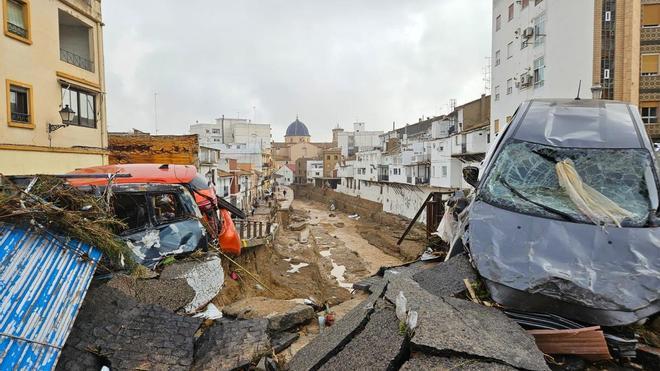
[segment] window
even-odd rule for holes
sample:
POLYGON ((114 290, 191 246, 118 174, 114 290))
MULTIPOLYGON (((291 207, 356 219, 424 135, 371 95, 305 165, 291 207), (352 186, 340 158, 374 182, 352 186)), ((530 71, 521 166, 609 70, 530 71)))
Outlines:
POLYGON ((510 4, 508 8, 508 22, 512 21, 514 17, 514 4, 510 4))
POLYGON ((527 7, 529 4, 529 0, 522 0, 521 4, 521 8, 523 9, 527 7))
POLYGON ((336 154, 334 157, 334 160, 338 160, 338 156, 336 154))
POLYGON ((545 69, 544 61, 544 57, 541 57, 534 60, 534 86, 537 87, 542 87, 544 84, 544 67, 545 69))
POLYGON ((658 123, 657 116, 657 112, 658 102, 643 102, 640 104, 641 108, 640 108, 642 120, 645 124, 653 124, 658 123))
POLYGON ((611 11, 606 11, 604 15, 604 19, 606 22, 610 22, 611 20, 611 11))
POLYGON ((4 17, 3 22, 5 35, 28 44, 31 44, 29 5, 25 0, 1 0, 3 3, 3 11, 4 17))
POLYGON ((508 95, 512 94, 513 86, 513 79, 508 79, 507 82, 507 89, 506 94, 508 95))
POLYGON ((507 59, 513 58, 512 57, 512 50, 513 42, 509 42, 507 45, 507 59))
POLYGON ((534 47, 536 47, 540 46, 544 44, 545 36, 545 16, 543 15, 538 17, 533 20, 534 28, 534 47))
POLYGON ((92 93, 62 86, 62 106, 68 105, 75 113, 73 120, 72 125, 94 128, 96 127, 96 95, 92 93))
POLYGON ((447 177, 447 166, 442 166, 442 177, 447 177))
POLYGON ((498 15, 496 18, 496 23, 495 21, 496 27, 496 31, 499 31, 501 28, 501 15, 498 15))
POLYGON ((658 75, 659 59, 660 54, 642 54, 641 61, 641 76, 653 76, 658 75))
POLYGON ((455 144, 458 145, 460 144, 459 140, 459 136, 457 134, 455 137, 455 144))
POLYGON ((495 119, 497 120, 494 120, 494 132, 497 133, 500 131, 499 119, 495 119))
POLYGON ((34 121, 32 105, 33 100, 32 95, 32 87, 29 85, 9 80, 6 81, 8 104, 7 108, 8 112, 8 122, 9 126, 33 128, 34 126, 34 121))
POLYGON ((642 6, 642 27, 660 27, 660 4, 646 4, 642 6))
POLYGON ((501 57, 501 51, 499 50, 498 49, 495 53, 495 66, 499 66, 500 65, 501 57))
MULTIPOLYGON (((220 134, 220 129, 212 129, 212 133, 215 134, 220 134)), ((208 133, 208 130, 207 131, 208 133)))
POLYGON ((495 101, 499 101, 500 99, 500 87, 499 85, 495 87, 495 101))

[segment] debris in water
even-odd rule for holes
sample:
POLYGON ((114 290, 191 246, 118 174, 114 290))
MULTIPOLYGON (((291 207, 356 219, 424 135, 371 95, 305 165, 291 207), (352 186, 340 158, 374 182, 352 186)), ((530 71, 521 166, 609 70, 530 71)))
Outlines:
POLYGON ((287 273, 295 273, 299 272, 300 269, 309 265, 310 264, 306 263, 302 262, 304 263, 295 264, 291 264, 291 269, 287 270, 287 273))

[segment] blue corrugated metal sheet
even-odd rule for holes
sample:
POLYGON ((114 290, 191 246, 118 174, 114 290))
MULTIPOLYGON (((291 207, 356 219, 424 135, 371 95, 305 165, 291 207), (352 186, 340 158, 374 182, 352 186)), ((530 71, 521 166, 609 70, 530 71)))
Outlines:
POLYGON ((100 250, 74 240, 64 244, 64 240, 45 233, 22 229, 10 224, 0 223, 0 370, 11 369, 29 370, 38 369, 54 369, 61 350, 68 336, 101 255, 100 250))

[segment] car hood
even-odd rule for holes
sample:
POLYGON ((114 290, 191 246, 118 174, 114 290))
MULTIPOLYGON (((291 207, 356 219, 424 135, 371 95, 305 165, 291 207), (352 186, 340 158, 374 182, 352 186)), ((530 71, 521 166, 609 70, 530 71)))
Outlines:
MULTIPOLYGON (((660 228, 605 228, 590 224, 575 223, 526 215, 498 208, 477 199, 472 205, 469 216, 469 250, 478 271, 486 279, 494 299, 501 304, 526 310, 535 310, 551 312, 576 319, 590 319, 592 323, 613 325, 634 322, 638 316, 608 316, 606 312, 621 313, 633 313, 648 315, 658 311, 660 291, 660 228), (532 295, 537 298, 541 296, 568 304, 569 310, 562 310, 561 306, 534 305, 529 302, 523 304, 519 295, 508 295, 502 286, 532 295), (581 310, 597 310, 602 316, 584 316, 581 310)), ((539 304, 548 302, 540 299, 539 304)))

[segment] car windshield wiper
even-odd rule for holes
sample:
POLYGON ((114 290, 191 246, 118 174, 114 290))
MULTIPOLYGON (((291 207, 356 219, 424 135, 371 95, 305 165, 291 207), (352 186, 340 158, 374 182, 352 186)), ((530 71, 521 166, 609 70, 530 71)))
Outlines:
POLYGON ((523 194, 512 186, 502 177, 498 177, 499 181, 508 189, 514 194, 520 198, 541 208, 549 212, 559 216, 566 220, 575 222, 577 220, 569 214, 553 208, 538 202, 532 200, 523 194))

